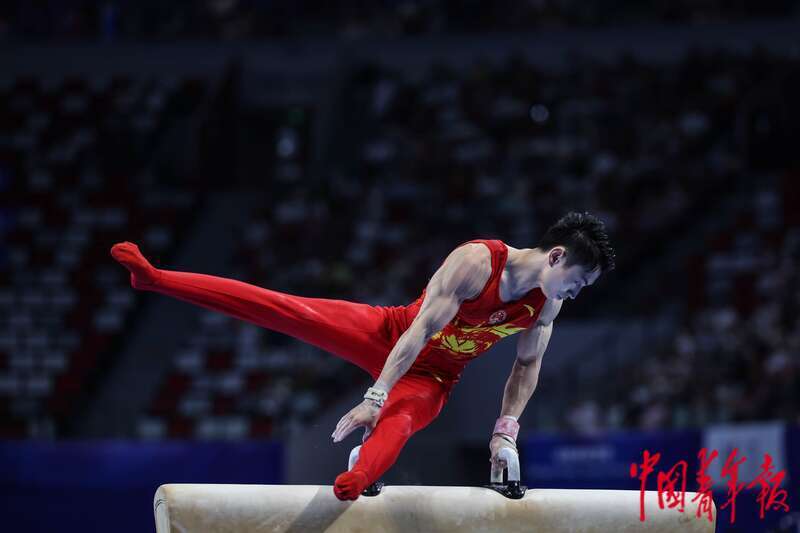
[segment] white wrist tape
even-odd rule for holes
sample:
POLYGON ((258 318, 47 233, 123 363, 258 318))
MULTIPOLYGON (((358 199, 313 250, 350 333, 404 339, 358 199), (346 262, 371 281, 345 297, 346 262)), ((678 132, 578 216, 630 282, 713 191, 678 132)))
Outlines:
POLYGON ((519 423, 511 418, 503 416, 497 419, 494 427, 493 434, 497 434, 509 436, 516 441, 520 427, 519 423))
POLYGON ((364 395, 363 398, 375 401, 381 408, 383 406, 389 394, 384 390, 373 387, 370 387, 364 395))

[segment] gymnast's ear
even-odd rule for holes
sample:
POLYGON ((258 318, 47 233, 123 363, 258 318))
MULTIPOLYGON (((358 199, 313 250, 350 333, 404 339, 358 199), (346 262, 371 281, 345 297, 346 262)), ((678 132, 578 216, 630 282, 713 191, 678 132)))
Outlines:
POLYGON ((549 251, 548 256, 548 262, 549 266, 553 266, 560 261, 562 262, 566 261, 566 249, 562 246, 555 246, 549 251))

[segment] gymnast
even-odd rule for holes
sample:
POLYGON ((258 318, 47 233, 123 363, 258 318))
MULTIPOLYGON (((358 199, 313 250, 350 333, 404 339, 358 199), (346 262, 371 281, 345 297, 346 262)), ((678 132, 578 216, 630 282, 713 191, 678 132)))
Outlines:
POLYGON ((365 392, 364 400, 341 418, 331 436, 338 443, 357 428, 364 428, 361 451, 353 468, 337 476, 332 489, 339 500, 354 500, 393 465, 410 436, 430 424, 440 412, 467 363, 505 337, 520 332, 516 359, 505 387, 501 409, 489 443, 491 464, 505 467, 497 453, 506 446, 516 450, 518 420, 537 385, 542 359, 564 298, 574 298, 602 274, 614 268, 614 255, 603 222, 591 214, 570 212, 550 227, 535 248, 514 248, 497 239, 475 239, 460 244, 449 253, 416 300, 406 306, 377 306, 341 300, 300 297, 217 276, 155 268, 132 242, 117 243, 110 249, 113 257, 129 270, 132 288, 158 292, 300 339, 357 365, 370 374, 376 383, 365 392))

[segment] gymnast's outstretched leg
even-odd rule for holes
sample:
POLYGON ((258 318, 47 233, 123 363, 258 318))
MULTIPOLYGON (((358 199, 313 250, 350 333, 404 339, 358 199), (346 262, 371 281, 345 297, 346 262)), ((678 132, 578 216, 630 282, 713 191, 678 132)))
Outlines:
MULTIPOLYGON (((126 242, 113 245, 111 255, 131 272, 131 285, 137 289, 158 292, 286 334, 324 349, 361 367, 377 379, 395 342, 386 334, 385 317, 379 308, 370 305, 339 300, 300 297, 263 288, 235 280, 202 274, 157 269, 147 261, 134 243, 126 242)), ((375 427, 363 445, 357 462, 352 471, 342 473, 335 479, 334 492, 339 499, 355 499, 369 485, 379 478, 396 460, 402 448, 411 435, 429 424, 439 413, 446 397, 443 387, 437 381, 404 375, 393 387, 375 427)))
POLYGON ((162 293, 299 339, 352 362, 377 378, 392 347, 385 330, 385 318, 380 308, 371 305, 341 300, 302 297, 263 288, 236 280, 196 273, 173 271, 155 268, 142 254, 135 243, 125 242, 113 245, 111 255, 131 272, 131 285, 137 289, 162 293))

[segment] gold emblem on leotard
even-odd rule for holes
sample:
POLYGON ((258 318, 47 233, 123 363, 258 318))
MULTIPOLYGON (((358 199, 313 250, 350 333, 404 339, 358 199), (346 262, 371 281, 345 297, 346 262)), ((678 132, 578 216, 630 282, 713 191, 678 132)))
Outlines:
POLYGON ((456 318, 433 336, 430 341, 433 347, 444 350, 457 359, 470 359, 489 349, 493 344, 503 338, 521 331, 526 328, 510 324, 502 324, 482 326, 470 326, 456 318))

